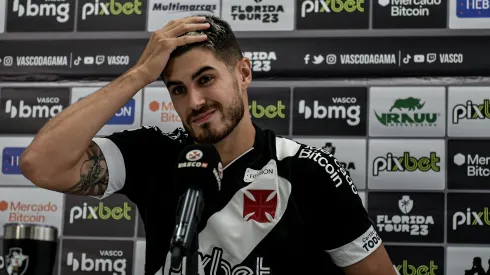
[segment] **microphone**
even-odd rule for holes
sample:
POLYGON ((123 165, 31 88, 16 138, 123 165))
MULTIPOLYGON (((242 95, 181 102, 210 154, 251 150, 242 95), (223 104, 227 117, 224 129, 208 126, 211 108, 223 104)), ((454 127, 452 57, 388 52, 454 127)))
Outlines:
POLYGON ((177 208, 176 218, 176 222, 170 246, 171 252, 171 267, 177 271, 181 264, 184 269, 186 264, 182 263, 183 257, 196 253, 198 249, 197 230, 205 204, 204 201, 211 201, 216 198, 221 188, 221 180, 223 176, 223 168, 219 154, 213 145, 200 144, 188 145, 178 156, 174 177, 174 189, 177 195, 180 196, 177 208))

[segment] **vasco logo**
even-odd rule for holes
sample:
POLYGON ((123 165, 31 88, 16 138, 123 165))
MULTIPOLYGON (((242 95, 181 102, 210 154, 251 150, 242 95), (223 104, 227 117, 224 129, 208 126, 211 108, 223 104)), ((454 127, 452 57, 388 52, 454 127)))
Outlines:
POLYGON ((272 52, 257 51, 255 52, 243 52, 244 57, 247 57, 251 62, 252 66, 252 70, 256 72, 259 71, 265 71, 267 72, 271 70, 272 66, 272 61, 276 61, 277 60, 276 53, 271 51, 272 52))
POLYGON ((429 233, 429 225, 434 225, 434 220, 433 216, 413 215, 409 215, 414 205, 414 201, 410 199, 409 195, 404 195, 398 202, 398 206, 403 215, 395 215, 391 217, 387 215, 377 215, 376 221, 379 232, 390 232, 407 233, 413 236, 419 236, 417 235, 427 236, 429 233))
POLYGON ((409 98, 397 99, 390 108, 388 112, 384 113, 379 113, 374 111, 377 119, 381 124, 387 127, 399 128, 400 127, 436 127, 438 119, 441 115, 440 113, 429 113, 419 112, 424 108, 425 104, 420 98, 407 97, 409 98), (394 112, 395 109, 399 112, 394 112))
POLYGON ((9 253, 5 256, 5 269, 8 275, 23 275, 27 270, 29 263, 29 256, 24 254, 22 248, 14 247, 9 249, 9 253))
POLYGON ((286 107, 281 100, 277 100, 277 106, 275 105, 262 106, 257 103, 257 100, 253 100, 249 106, 249 111, 251 115, 255 118, 259 119, 264 117, 270 119, 278 117, 279 118, 283 119, 286 117, 285 112, 286 107))
POLYGON ((124 202, 122 207, 115 207, 111 208, 107 206, 105 206, 103 202, 99 202, 98 206, 90 206, 86 203, 83 204, 83 207, 75 206, 70 210, 70 214, 69 223, 72 224, 78 219, 89 220, 93 219, 94 220, 98 219, 105 220, 113 219, 114 220, 120 220, 124 219, 127 220, 131 220, 131 216, 130 213, 132 209, 128 202, 124 202))
POLYGON ((436 156, 436 152, 431 152, 429 157, 422 157, 418 158, 411 156, 409 152, 404 152, 402 156, 398 157, 393 155, 392 153, 388 153, 385 157, 378 157, 374 159, 373 164, 373 175, 378 176, 380 172, 414 172, 416 171, 427 172, 431 170, 436 172, 440 172, 440 166, 437 165, 440 163, 440 157, 436 156))
POLYGON ((123 258, 124 254, 122 250, 99 250, 100 257, 94 258, 89 256, 94 256, 87 253, 81 253, 81 259, 76 259, 74 252, 68 252, 66 260, 67 266, 71 266, 73 272, 85 272, 89 272, 93 275, 93 272, 111 272, 112 275, 127 275, 127 259, 123 258))
POLYGON ((465 212, 459 211, 454 213, 453 217, 452 226, 452 230, 457 230, 459 226, 490 226, 490 222, 489 207, 483 207, 483 209, 477 212, 468 207, 465 212))
POLYGON ((475 104, 470 100, 466 101, 466 105, 460 104, 454 106, 452 114, 452 124, 458 124, 462 120, 469 120, 490 119, 490 99, 485 99, 482 104, 475 104))
POLYGON ((141 0, 131 0, 127 1, 119 0, 111 0, 107 2, 103 2, 99 0, 95 0, 95 3, 85 3, 82 8, 82 20, 86 20, 88 16, 119 16, 130 15, 134 14, 141 15, 143 11, 139 8, 141 8, 142 4, 141 0))
MULTIPOLYGON (((349 106, 335 105, 324 106, 320 105, 318 100, 315 100, 312 107, 307 106, 305 100, 299 100, 299 114, 304 114, 304 118, 307 119, 313 118, 314 119, 326 119, 324 118, 333 119, 345 119, 350 126, 357 126, 360 122, 360 105, 353 105, 349 106)), ((339 101, 333 100, 334 103, 339 101)))
POLYGON ((469 177, 486 177, 490 176, 490 157, 485 157, 478 154, 467 154, 466 156, 461 153, 459 153, 454 156, 453 160, 455 164, 459 166, 466 165, 466 171, 467 171, 466 175, 469 177))
POLYGON ((309 146, 305 146, 305 148, 300 151, 298 158, 310 159, 314 161, 323 168, 330 176, 336 188, 343 184, 343 178, 345 179, 351 188, 354 194, 358 194, 357 189, 353 182, 351 178, 347 173, 347 172, 338 161, 337 159, 330 154, 324 150, 316 147, 309 146), (335 167, 331 162, 335 163, 335 167), (328 156, 329 158, 325 157, 328 156))
POLYGON ((429 265, 422 265, 418 266, 410 264, 408 260, 403 260, 402 264, 398 265, 396 265, 396 270, 399 275, 436 275, 436 271, 438 270, 438 265, 435 264, 435 261, 431 260, 430 259, 429 265))
POLYGON ((308 0, 303 2, 301 8, 301 17, 305 18, 307 14, 312 13, 336 13, 345 12, 349 13, 358 12, 364 12, 365 0, 308 0))
POLYGON ((249 5, 245 6, 237 5, 231 5, 231 14, 232 20, 247 21, 259 21, 265 23, 278 23, 280 14, 284 13, 284 9, 283 5, 249 5))
MULTIPOLYGON (((66 2, 64 1, 52 1, 44 0, 48 3, 32 3, 32 0, 28 0, 22 4, 19 2, 22 0, 13 0, 12 11, 16 13, 19 18, 26 16, 27 17, 55 17, 57 22, 62 23, 66 23, 70 18, 70 3, 55 3, 58 2, 66 2)), ((34 2, 40 2, 39 0, 34 2)))

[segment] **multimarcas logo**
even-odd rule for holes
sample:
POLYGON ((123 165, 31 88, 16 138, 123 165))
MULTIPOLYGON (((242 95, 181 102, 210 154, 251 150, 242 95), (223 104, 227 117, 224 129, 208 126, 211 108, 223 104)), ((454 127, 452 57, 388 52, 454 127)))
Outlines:
POLYGON ((367 92, 365 88, 351 87, 353 88, 332 88, 298 88, 294 90, 294 104, 293 133, 299 135, 364 135, 366 130, 366 108, 367 92))
POLYGON ((91 274, 98 275, 121 275, 132 274, 133 266, 133 241, 118 241, 96 240, 74 240, 68 239, 63 241, 63 248, 61 274, 66 275, 91 274))
POLYGON ((465 243, 486 244, 490 244, 490 235, 485 233, 490 230, 490 203, 488 199, 488 194, 482 193, 448 193, 447 213, 448 217, 447 222, 447 229, 448 233, 447 241, 450 243, 465 243))
POLYGON ((448 177, 448 189, 490 189, 490 185, 487 178, 490 176, 490 140, 479 140, 449 140, 448 143, 448 177))
POLYGON ((32 134, 37 133, 42 126, 50 119, 54 117, 69 105, 69 89, 61 88, 3 88, 0 92, 0 133, 15 134, 32 134))
POLYGON ((281 135, 289 135, 290 99, 290 88, 259 88, 255 87, 249 89, 249 112, 253 122, 264 128, 272 129, 277 133, 281 135))
POLYGON ((64 234, 74 236, 110 236, 129 237, 134 235, 135 220, 136 214, 136 206, 121 196, 115 195, 101 201, 96 199, 73 196, 67 196, 65 206, 65 215, 64 234), (118 228, 116 233, 113 228, 118 228))
POLYGON ((9 7, 8 9, 7 32, 24 32, 47 31, 73 31, 74 25, 74 20, 75 0, 61 0, 57 1, 41 0, 9 0, 7 1, 9 7))
MULTIPOLYGON (((444 275, 445 266, 444 261, 444 247, 412 246, 398 246, 386 245, 386 249, 389 254, 395 269, 399 275, 444 275)), ((447 269, 451 271, 455 269, 447 269)), ((460 274, 459 272, 454 274, 460 274)))
POLYGON ((86 1, 78 1, 78 18, 77 31, 129 31, 144 30, 146 23, 146 5, 147 1, 139 0, 90 0, 86 1))
POLYGON ((371 218, 376 224, 378 232, 383 240, 391 242, 443 242, 444 238, 444 193, 368 193, 369 208, 369 214, 371 218))

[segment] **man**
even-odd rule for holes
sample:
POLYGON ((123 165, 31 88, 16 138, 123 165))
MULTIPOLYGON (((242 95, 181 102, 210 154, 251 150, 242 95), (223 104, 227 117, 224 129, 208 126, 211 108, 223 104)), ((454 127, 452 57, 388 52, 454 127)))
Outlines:
POLYGON ((206 273, 211 275, 226 274, 327 274, 388 275, 395 274, 393 266, 363 206, 350 177, 333 156, 324 151, 275 136, 272 131, 264 130, 252 123, 248 110, 247 90, 252 80, 251 62, 242 56, 239 46, 228 24, 215 17, 189 17, 174 21, 152 34, 147 46, 139 60, 133 68, 98 91, 70 106, 47 123, 40 131, 21 157, 21 169, 24 175, 39 187, 65 193, 94 196, 102 199, 114 193, 124 194, 137 205, 145 225, 146 235, 146 257, 145 274, 169 274, 169 242, 172 235, 178 198, 172 194, 172 179, 177 155, 186 145, 196 143, 214 144, 222 160, 224 171, 220 194, 213 203, 214 208, 205 210, 199 229, 199 248, 201 263, 206 273), (161 72, 176 110, 182 120, 185 130, 179 128, 170 133, 163 133, 156 127, 147 127, 115 133, 104 138, 94 138, 99 129, 129 100, 142 88, 156 80, 161 72))

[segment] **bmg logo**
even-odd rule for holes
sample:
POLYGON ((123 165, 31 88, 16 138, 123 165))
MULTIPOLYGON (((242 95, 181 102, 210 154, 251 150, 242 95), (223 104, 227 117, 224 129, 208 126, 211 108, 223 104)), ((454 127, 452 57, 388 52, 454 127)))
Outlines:
POLYGON ((56 17, 57 22, 62 23, 66 23, 70 18, 70 3, 54 3, 52 2, 40 4, 33 3, 29 0, 24 4, 19 3, 22 0, 13 0, 13 6, 12 8, 13 12, 17 13, 18 17, 28 16, 27 17, 43 16, 41 17, 48 16, 56 17))

